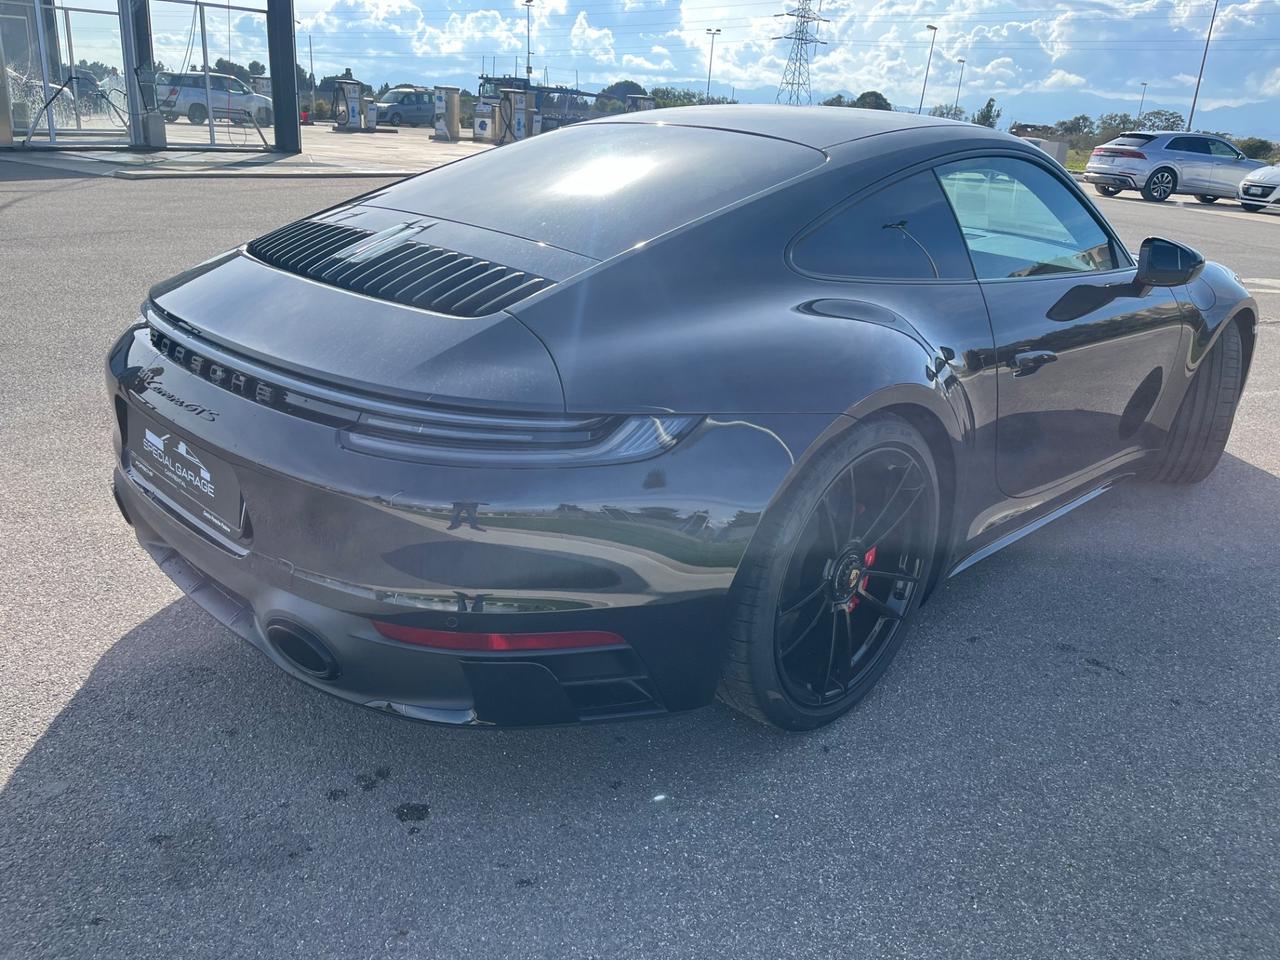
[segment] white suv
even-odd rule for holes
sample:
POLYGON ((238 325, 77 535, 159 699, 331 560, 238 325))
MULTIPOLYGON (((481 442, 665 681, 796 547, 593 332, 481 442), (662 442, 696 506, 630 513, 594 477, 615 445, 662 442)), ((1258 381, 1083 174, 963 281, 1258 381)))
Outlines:
POLYGON ((198 71, 190 71, 182 74, 156 73, 156 94, 159 108, 167 121, 172 122, 184 116, 193 124, 204 124, 212 111, 213 119, 242 123, 252 116, 259 126, 270 126, 272 122, 272 102, 270 98, 256 93, 236 77, 217 73, 208 73, 208 104, 206 100, 205 73, 198 71))

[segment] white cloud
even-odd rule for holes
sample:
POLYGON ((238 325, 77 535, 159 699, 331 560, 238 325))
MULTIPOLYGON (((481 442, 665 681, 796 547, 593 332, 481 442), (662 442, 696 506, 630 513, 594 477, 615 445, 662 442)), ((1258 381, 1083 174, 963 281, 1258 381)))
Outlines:
POLYGON ((598 63, 615 63, 614 38, 612 31, 608 28, 595 28, 590 25, 586 12, 580 10, 574 22, 570 36, 572 51, 578 55, 586 56, 598 63))
POLYGON ((1041 84, 1044 89, 1066 89, 1080 87, 1086 85, 1086 80, 1080 76, 1062 69, 1053 69, 1041 84))

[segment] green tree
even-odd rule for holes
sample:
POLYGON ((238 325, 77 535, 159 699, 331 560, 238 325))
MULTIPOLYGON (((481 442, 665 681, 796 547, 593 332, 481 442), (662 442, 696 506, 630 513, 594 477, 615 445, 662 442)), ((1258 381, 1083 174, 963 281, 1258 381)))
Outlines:
POLYGON ((1053 129, 1055 135, 1063 139, 1069 139, 1079 137, 1092 137, 1096 131, 1096 127, 1092 118, 1087 115, 1081 114, 1067 120, 1061 120, 1054 124, 1053 129))
POLYGON ((1246 156, 1252 159, 1269 159, 1277 148, 1277 144, 1267 139, 1256 137, 1246 137, 1234 141, 1236 147, 1242 151, 1246 156))
POLYGON ((970 120, 973 124, 994 128, 998 122, 1002 113, 1001 109, 997 108, 995 98, 992 97, 977 111, 971 116, 970 120))
POLYGON ((602 89, 599 94, 602 99, 607 97, 625 104, 627 95, 646 95, 646 90, 642 85, 632 80, 619 80, 602 89))
POLYGON ((1180 113, 1171 110, 1155 109, 1145 111, 1141 118, 1141 126, 1146 129, 1155 130, 1178 131, 1184 130, 1186 126, 1186 120, 1180 113))
POLYGON ((696 90, 666 87, 655 87, 648 92, 654 97, 656 108, 698 105, 735 103, 738 101, 719 96, 707 97, 702 93, 696 90))
POLYGON ((879 91, 869 90, 860 94, 852 104, 855 108, 889 111, 893 109, 889 100, 879 91))
POLYGON ((851 103, 843 95, 839 93, 822 101, 821 105, 825 106, 842 107, 851 106, 851 103))
POLYGON ((1100 140, 1110 140, 1120 133, 1133 130, 1137 125, 1133 117, 1127 113, 1108 113, 1098 116, 1096 124, 1096 134, 1100 140))
POLYGON ((929 112, 929 116, 940 117, 955 120, 965 120, 965 109, 948 104, 938 104, 931 108, 929 112))
POLYGON ((250 72, 245 66, 225 58, 218 58, 214 63, 212 72, 233 75, 247 84, 250 77, 250 72))
POLYGON ((267 73, 267 67, 262 63, 256 60, 251 60, 247 67, 248 71, 251 76, 265 76, 267 73))

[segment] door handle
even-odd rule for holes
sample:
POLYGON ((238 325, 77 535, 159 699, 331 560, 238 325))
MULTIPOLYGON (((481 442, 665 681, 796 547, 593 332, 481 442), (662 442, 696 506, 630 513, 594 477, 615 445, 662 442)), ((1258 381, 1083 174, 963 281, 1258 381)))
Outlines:
POLYGON ((1041 367, 1049 363, 1055 362, 1058 358, 1056 354, 1050 351, 1031 351, 1015 354, 1007 366, 1015 370, 1015 377, 1029 376, 1035 372, 1041 367))

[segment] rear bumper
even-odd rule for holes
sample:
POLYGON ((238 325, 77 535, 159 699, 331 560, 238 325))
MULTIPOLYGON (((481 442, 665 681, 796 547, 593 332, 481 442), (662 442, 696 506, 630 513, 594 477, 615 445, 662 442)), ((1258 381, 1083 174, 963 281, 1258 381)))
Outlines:
POLYGON ((118 469, 114 479, 114 495, 140 542, 161 569, 187 596, 295 679, 350 702, 415 720, 449 725, 516 726, 582 722, 659 714, 702 706, 713 697, 722 647, 724 593, 719 593, 662 606, 530 616, 464 613, 414 616, 412 622, 473 631, 540 632, 605 628, 627 638, 627 645, 515 654, 464 654, 421 648, 383 638, 373 629, 372 618, 404 619, 404 610, 387 605, 375 610, 368 601, 306 579, 293 581, 293 591, 279 586, 289 578, 277 565, 252 556, 236 560, 209 544, 118 469), (269 624, 297 625, 321 640, 336 664, 335 676, 317 678, 268 638, 269 624))
POLYGON ((1134 175, 1125 173, 1108 171, 1106 172, 1086 170, 1084 177, 1085 182, 1115 187, 1121 189, 1138 189, 1134 175))
POLYGON ((455 724, 519 725, 587 721, 682 710, 704 705, 714 696, 724 645, 726 595, 760 514, 831 417, 782 417, 707 423, 666 454, 638 463, 551 469, 474 468, 387 460, 341 448, 334 427, 302 420, 215 387, 152 349, 145 335, 123 336, 108 360, 108 387, 116 411, 114 494, 141 543, 165 573, 201 606, 298 680, 350 701, 418 720, 455 724), (238 541, 219 535, 152 486, 132 468, 125 423, 141 415, 233 466, 250 523, 238 541), (514 653, 458 653, 391 641, 374 630, 373 620, 435 630, 503 634, 601 630, 622 636, 624 646, 514 653), (271 624, 296 624, 322 641, 340 667, 335 676, 316 677, 270 641, 271 624))

